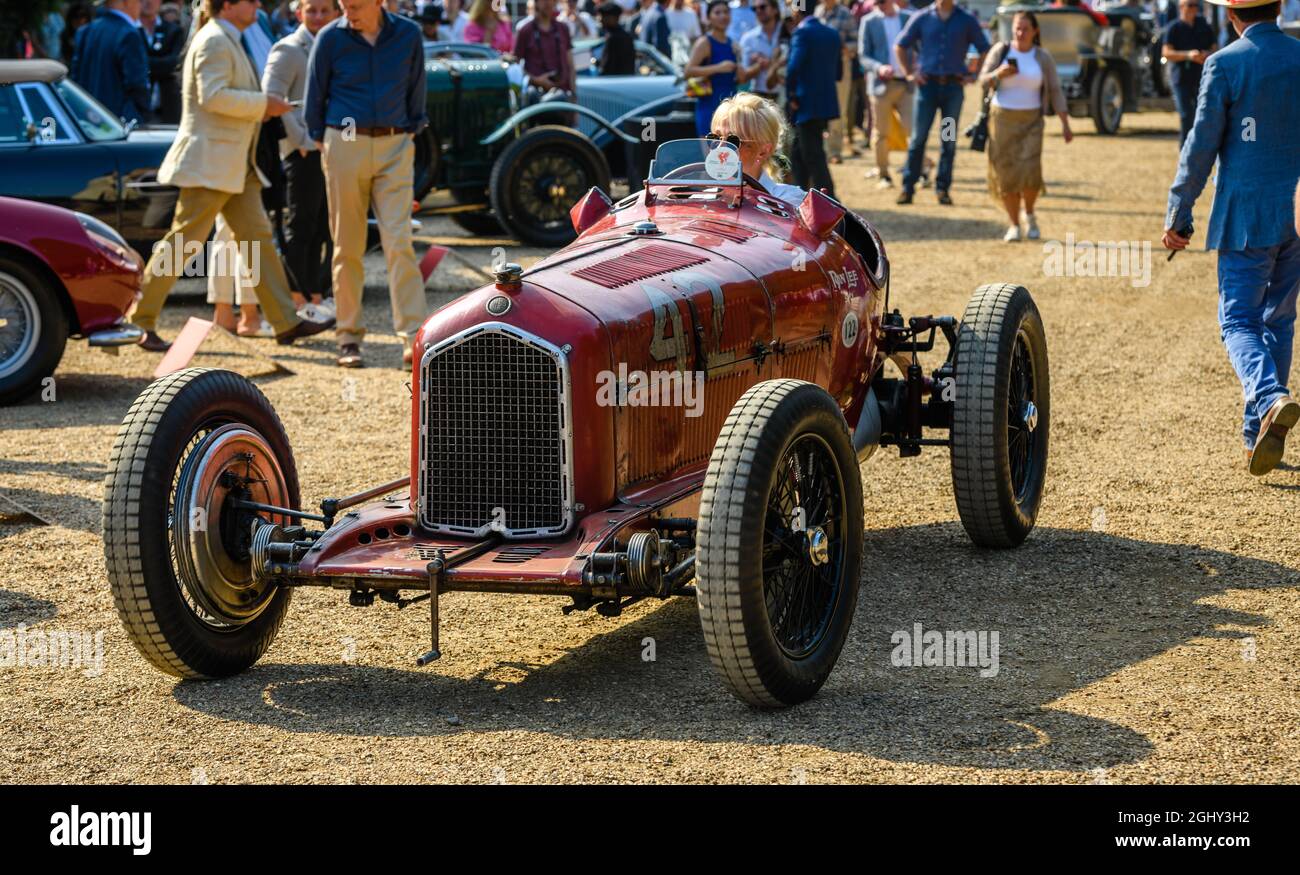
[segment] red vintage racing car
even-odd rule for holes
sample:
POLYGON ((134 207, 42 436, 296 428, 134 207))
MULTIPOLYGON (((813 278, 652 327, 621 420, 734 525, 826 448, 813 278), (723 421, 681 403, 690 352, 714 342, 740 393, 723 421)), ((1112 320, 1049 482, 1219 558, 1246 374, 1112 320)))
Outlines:
POLYGON ((616 203, 594 188, 571 209, 578 240, 527 270, 503 264, 492 284, 448 304, 430 317, 416 337, 409 476, 303 512, 293 453, 280 421, 257 386, 230 372, 194 368, 159 379, 140 395, 120 428, 106 481, 104 534, 108 574, 121 619, 136 646, 158 669, 185 678, 224 677, 249 668, 270 646, 298 585, 346 589, 352 604, 429 602, 432 646, 417 663, 438 659, 439 596, 457 591, 558 595, 611 617, 639 599, 696 596, 709 657, 731 691, 754 707, 784 707, 812 697, 829 675, 844 644, 857 599, 863 544, 863 493, 858 464, 883 445, 913 457, 926 445, 949 446, 958 514, 973 541, 987 547, 1015 547, 1034 527, 1044 482, 1050 417, 1047 349, 1041 319, 1027 289, 1010 284, 978 288, 962 316, 905 317, 888 309, 889 265, 878 233, 860 217, 814 190, 797 207, 770 195, 713 141, 685 140, 661 145, 643 190, 616 203), (917 360, 942 335, 949 346, 945 362, 927 375, 917 360), (901 375, 884 375, 890 359, 901 375))

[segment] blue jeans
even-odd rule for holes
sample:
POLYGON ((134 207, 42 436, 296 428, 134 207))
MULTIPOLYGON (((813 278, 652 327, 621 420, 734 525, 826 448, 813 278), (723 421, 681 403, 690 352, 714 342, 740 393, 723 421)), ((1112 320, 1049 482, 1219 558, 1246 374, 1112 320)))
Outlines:
POLYGON ((1219 316, 1221 335, 1230 360, 1243 387, 1244 407, 1243 437, 1246 447, 1253 447, 1258 435, 1261 418, 1278 398, 1289 393, 1286 385, 1292 360, 1292 348, 1300 282, 1300 239, 1294 238, 1277 246, 1218 252, 1218 267, 1220 295, 1219 316))
POLYGON ((1199 79, 1193 80, 1192 76, 1187 76, 1173 84, 1172 91, 1175 106, 1180 118, 1180 133, 1179 138, 1180 150, 1192 128, 1196 112, 1199 84, 1199 79))
POLYGON ((959 82, 941 84, 929 81, 918 87, 914 107, 914 119, 902 183, 903 191, 913 193, 921 173, 925 148, 936 112, 940 114, 940 158, 935 186, 938 191, 947 191, 951 186, 956 148, 957 126, 963 104, 964 88, 959 82), (944 125, 944 119, 952 119, 948 125, 944 125))

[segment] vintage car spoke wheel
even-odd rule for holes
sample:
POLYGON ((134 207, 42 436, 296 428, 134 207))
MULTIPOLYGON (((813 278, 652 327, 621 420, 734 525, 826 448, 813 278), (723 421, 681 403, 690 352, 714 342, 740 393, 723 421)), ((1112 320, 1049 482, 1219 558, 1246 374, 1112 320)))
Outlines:
MULTIPOLYGON (((186 678, 225 677, 249 668, 270 646, 288 609, 290 590, 254 576, 248 549, 253 512, 231 505, 235 497, 296 509, 299 499, 296 469, 286 434, 270 403, 252 383, 231 372, 194 368, 155 380, 134 402, 116 437, 105 487, 103 526, 108 576, 118 614, 132 642, 151 663, 167 673, 186 678)), ((262 519, 284 525, 290 521, 261 514, 262 519)))
POLYGON ((494 214, 504 227, 523 242, 539 246, 562 246, 576 237, 568 215, 572 205, 593 186, 609 191, 610 172, 604 155, 586 138, 572 129, 556 126, 540 126, 527 131, 505 149, 493 167, 490 183, 490 197, 494 214))
POLYGON ((41 382, 55 370, 65 349, 68 333, 67 318, 50 282, 24 263, 7 257, 0 257, 0 404, 18 400, 40 387, 41 382))
POLYGON ((984 285, 971 297, 960 325, 954 357, 955 383, 954 418, 951 436, 953 488, 962 522, 973 542, 986 547, 1014 547, 1023 541, 1034 527, 1042 495, 1046 470, 1050 420, 1050 404, 1047 348, 1041 318, 1028 291, 1019 285, 984 285))
POLYGON ((1091 97, 1091 112, 1097 132, 1106 135, 1116 134, 1120 128, 1124 106, 1124 91, 1123 82, 1118 71, 1111 69, 1103 69, 1094 78, 1091 97))
POLYGON ((697 576, 700 616, 710 660, 734 694, 755 707, 784 707, 811 698, 827 679, 843 647, 856 604, 862 553, 862 492, 858 465, 844 417, 830 395, 814 384, 788 379, 759 383, 742 396, 729 415, 711 457, 702 493, 697 540, 697 576))

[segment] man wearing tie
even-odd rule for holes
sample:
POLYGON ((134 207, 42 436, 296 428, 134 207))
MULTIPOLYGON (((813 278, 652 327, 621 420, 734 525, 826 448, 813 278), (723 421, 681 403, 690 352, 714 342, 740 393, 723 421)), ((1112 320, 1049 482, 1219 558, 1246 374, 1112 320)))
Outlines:
POLYGON ((261 202, 262 181, 254 161, 256 139, 263 119, 281 116, 291 108, 286 101, 263 93, 251 63, 240 43, 241 32, 257 20, 256 0, 205 0, 206 23, 198 30, 185 57, 183 69, 183 113, 178 133, 158 172, 159 183, 180 187, 172 227, 155 247, 145 271, 144 289, 130 319, 147 332, 140 345, 151 351, 165 351, 170 345, 155 333, 156 318, 177 277, 177 268, 185 259, 179 256, 190 243, 205 241, 218 215, 222 215, 235 235, 258 260, 256 296, 281 345, 328 329, 333 323, 299 320, 294 311, 288 281, 271 238, 271 226, 261 202))

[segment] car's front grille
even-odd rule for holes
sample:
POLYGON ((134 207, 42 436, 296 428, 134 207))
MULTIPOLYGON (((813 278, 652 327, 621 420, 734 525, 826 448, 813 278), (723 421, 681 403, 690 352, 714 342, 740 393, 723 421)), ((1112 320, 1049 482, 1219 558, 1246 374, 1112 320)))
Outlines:
POLYGON ((422 363, 420 522, 427 530, 478 537, 495 530, 507 537, 532 537, 566 532, 572 519, 571 432, 568 370, 564 355, 552 345, 511 326, 491 322, 468 330, 429 348, 422 363))

